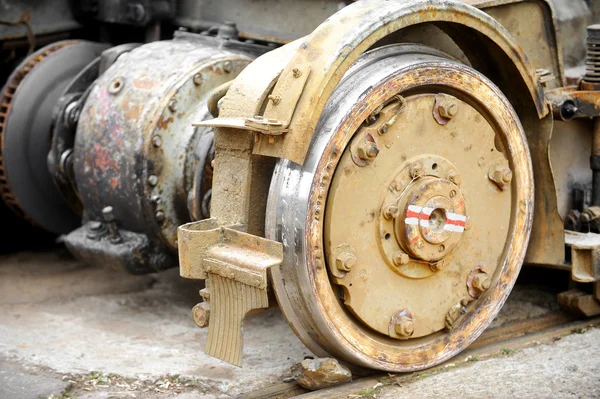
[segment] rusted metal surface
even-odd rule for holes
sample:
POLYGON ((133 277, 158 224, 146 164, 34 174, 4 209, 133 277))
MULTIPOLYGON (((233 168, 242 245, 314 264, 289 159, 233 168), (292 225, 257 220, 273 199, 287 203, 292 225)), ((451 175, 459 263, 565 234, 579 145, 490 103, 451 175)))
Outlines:
MULTIPOLYGON (((415 23, 442 22, 469 28, 488 38, 492 45, 498 46, 499 51, 504 52, 519 72, 520 77, 525 83, 532 100, 536 105, 539 115, 543 116, 547 111, 544 105, 541 87, 524 54, 505 29, 483 12, 467 6, 434 1, 391 2, 363 1, 347 7, 325 22, 309 36, 305 39, 302 46, 283 70, 280 81, 285 81, 288 75, 293 75, 293 68, 301 68, 305 65, 311 65, 313 72, 304 89, 289 127, 290 132, 286 134, 280 142, 272 143, 262 140, 257 143, 254 150, 257 154, 281 157, 300 163, 305 157, 309 141, 301 138, 311 137, 320 114, 331 92, 346 71, 358 56, 384 36, 415 23), (355 29, 359 24, 364 29, 355 29)), ((274 91, 279 90, 276 84, 274 91)), ((296 94, 288 93, 291 97, 296 94)))
MULTIPOLYGON (((194 153, 197 141, 210 131, 191 127, 191 122, 208 116, 207 102, 210 91, 233 78, 251 61, 251 57, 219 49, 217 45, 208 45, 184 38, 147 44, 122 55, 96 82, 81 112, 74 148, 74 169, 77 186, 85 213, 84 222, 95 221, 102 222, 102 209, 111 205, 119 229, 147 237, 148 243, 133 252, 150 251, 151 262, 144 257, 132 259, 132 267, 137 274, 145 267, 150 271, 175 265, 174 252, 177 245, 176 229, 181 224, 192 220, 188 208, 188 196, 196 179, 195 173, 204 171, 196 168, 197 159, 194 153)), ((83 253, 95 246, 87 241, 89 226, 85 226, 66 237, 71 249, 76 253, 83 253)), ((111 254, 111 245, 106 245, 106 253, 111 254)))
POLYGON ((25 219, 31 221, 31 218, 25 212, 19 204, 11 189, 7 178, 2 155, 5 151, 4 146, 4 134, 10 112, 12 100, 20 83, 30 71, 46 57, 50 54, 66 46, 71 45, 76 43, 76 41, 63 41, 47 47, 29 59, 27 63, 23 65, 21 69, 14 71, 4 86, 2 94, 2 101, 0 104, 0 194, 4 202, 11 210, 25 219))
MULTIPOLYGON (((349 76, 347 86, 342 85, 331 99, 331 111, 326 111, 306 162, 302 166, 283 161, 276 170, 269 199, 267 237, 284 242, 284 262, 281 267, 272 269, 273 281, 279 304, 302 341, 318 356, 332 355, 361 366, 397 371, 405 371, 428 367, 454 355, 475 338, 498 311, 517 275, 524 255, 531 222, 531 208, 533 201, 531 168, 523 132, 508 102, 472 72, 466 74, 465 67, 445 61, 443 65, 417 55, 402 70, 400 61, 393 58, 386 63, 385 57, 378 59, 374 50, 371 71, 367 66, 354 72, 358 76, 349 76), (506 212, 496 226, 508 229, 483 236, 504 243, 494 249, 467 250, 470 241, 476 246, 483 241, 468 239, 481 233, 482 221, 476 210, 479 206, 484 219, 489 219, 489 210, 485 205, 492 198, 505 194, 484 177, 484 190, 470 189, 469 203, 474 225, 458 249, 468 251, 457 258, 465 268, 486 254, 501 251, 500 259, 488 262, 494 277, 490 288, 478 301, 464 301, 465 314, 460 313, 452 321, 451 330, 438 335, 432 334, 414 344, 410 340, 391 342, 364 325, 364 315, 346 312, 344 303, 338 299, 324 265, 328 258, 327 240, 325 227, 334 220, 329 202, 339 174, 350 179, 360 173, 343 169, 343 150, 356 130, 380 104, 398 93, 417 87, 424 93, 428 84, 447 88, 456 96, 468 99, 470 93, 477 92, 478 103, 485 108, 487 117, 494 120, 499 141, 514 170, 511 186, 512 195, 506 196, 506 212), (394 71, 394 77, 379 83, 373 80, 378 73, 383 74, 387 67, 394 71), (361 84, 375 88, 363 97, 361 84), (461 75, 460 84, 452 77, 461 75), (474 253, 479 254, 469 262, 474 253)), ((370 214, 376 218, 380 211, 370 204, 371 190, 363 190, 356 198, 352 212, 346 207, 345 214, 364 222, 359 232, 356 227, 340 226, 339 233, 353 231, 357 235, 371 225, 370 214)), ((357 263, 342 280, 352 275, 356 276, 352 289, 359 289, 388 268, 370 272, 374 258, 366 264, 357 249, 357 263)), ((421 118, 429 118, 434 125, 438 125, 431 112, 435 102, 431 101, 428 114, 403 112, 396 123, 406 127, 413 123, 423 127, 421 118)), ((472 155, 476 165, 467 169, 480 168, 476 145, 464 153, 469 144, 460 147, 460 156, 447 154, 454 162, 466 162, 472 155)), ((372 258, 376 257, 378 245, 368 243, 380 233, 363 236, 372 258)), ((402 296, 398 293, 398 297, 388 294, 385 302, 406 301, 415 295, 402 296)), ((381 152, 371 166, 356 167, 375 171, 379 162, 384 162, 381 152)), ((458 267, 451 262, 435 279, 440 278, 458 267)), ((382 144, 396 137, 388 132, 377 139, 382 144)), ((481 145, 487 149, 482 164, 488 165, 490 153, 488 146, 481 145)), ((399 168, 403 160, 399 153, 396 159, 399 168)), ((420 310, 411 310, 419 321, 420 310)), ((470 267, 464 277, 465 290, 470 267)), ((389 283, 396 281, 392 276, 387 276, 389 283)), ((382 171, 390 169, 389 165, 380 167, 382 171)), ((372 295, 376 295, 376 291, 364 289, 372 295)), ((422 135, 431 129, 423 128, 422 135)), ((385 151, 386 145, 377 145, 385 151)), ((368 311, 370 305, 359 311, 368 311)))

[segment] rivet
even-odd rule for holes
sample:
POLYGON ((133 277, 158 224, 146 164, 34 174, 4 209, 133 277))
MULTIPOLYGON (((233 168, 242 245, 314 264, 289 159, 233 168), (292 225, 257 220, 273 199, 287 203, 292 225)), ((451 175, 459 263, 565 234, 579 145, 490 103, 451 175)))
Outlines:
POLYGON ((449 194, 450 198, 454 198, 456 196, 456 192, 455 190, 451 190, 449 194))
POLYGON ((388 132, 389 128, 388 124, 386 123, 384 123, 381 127, 380 125, 379 131, 378 129, 379 134, 384 134, 388 132))
POLYGON ((168 104, 168 107, 171 112, 176 112, 177 101, 175 99, 171 99, 168 104))
POLYGON ((299 78, 302 74, 302 71, 298 68, 293 68, 292 73, 293 71, 293 75, 295 78, 299 78))
POLYGON ((158 177, 155 175, 150 175, 148 178, 148 183, 152 186, 156 186, 156 185, 158 182, 158 177))
POLYGON ((158 223, 162 223, 164 222, 166 217, 165 218, 165 213, 162 211, 157 211, 155 215, 156 220, 158 223))
POLYGON ((223 68, 224 72, 229 73, 232 71, 232 62, 230 61, 225 61, 223 65, 223 68))
POLYGON ((203 77, 201 73, 198 73, 194 75, 193 79, 193 83, 197 86, 198 86, 202 85, 203 81, 203 77))
POLYGON ((162 140, 160 136, 159 135, 155 135, 154 137, 153 135, 152 141, 153 145, 158 148, 159 147, 162 145, 162 140))
POLYGON ((438 250, 440 253, 445 251, 445 246, 446 245, 442 244, 438 246, 438 250))

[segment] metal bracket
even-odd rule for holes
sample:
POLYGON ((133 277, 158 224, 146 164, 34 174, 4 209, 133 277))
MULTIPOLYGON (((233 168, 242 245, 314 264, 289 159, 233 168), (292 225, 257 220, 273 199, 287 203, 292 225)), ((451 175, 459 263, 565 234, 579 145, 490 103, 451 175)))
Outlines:
POLYGON ((251 310, 268 308, 267 281, 267 270, 282 263, 283 257, 283 247, 281 243, 238 231, 241 226, 220 227, 216 219, 207 219, 202 221, 189 223, 179 227, 178 232, 180 271, 182 277, 193 279, 208 279, 210 287, 210 315, 209 328, 205 353, 238 366, 242 365, 242 321, 251 310))
POLYGON ((569 231, 565 231, 565 244, 571 247, 572 271, 572 279, 577 282, 586 283, 592 283, 600 280, 600 234, 588 233, 581 233, 569 231))
POLYGON ((550 102, 555 120, 556 119, 568 121, 577 118, 581 118, 600 117, 600 91, 581 90, 576 86, 569 87, 562 87, 546 92, 546 99, 550 102))

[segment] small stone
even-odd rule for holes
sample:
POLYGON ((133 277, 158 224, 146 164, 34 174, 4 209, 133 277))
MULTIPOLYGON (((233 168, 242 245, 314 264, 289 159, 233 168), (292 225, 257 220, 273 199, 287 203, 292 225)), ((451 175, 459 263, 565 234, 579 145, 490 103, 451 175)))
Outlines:
POLYGON ((348 368, 340 364, 336 359, 330 358, 320 358, 316 359, 307 359, 292 366, 291 370, 294 377, 299 384, 306 389, 311 390, 318 390, 342 384, 352 380, 352 373, 348 368))

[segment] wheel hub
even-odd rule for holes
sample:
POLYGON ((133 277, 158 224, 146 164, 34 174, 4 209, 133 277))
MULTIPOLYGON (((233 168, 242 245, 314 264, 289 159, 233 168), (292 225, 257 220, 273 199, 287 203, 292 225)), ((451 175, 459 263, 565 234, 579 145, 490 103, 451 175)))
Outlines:
POLYGON ((503 230, 483 215, 488 207, 498 212, 499 219, 509 218, 511 196, 488 178, 490 165, 507 164, 501 148, 496 147, 494 129, 479 111, 461 99, 441 93, 419 93, 385 104, 379 113, 367 119, 347 147, 334 174, 326 208, 325 237, 329 249, 328 266, 334 283, 343 287, 344 304, 353 315, 372 329, 396 339, 418 338, 449 328, 467 303, 475 299, 469 290, 469 274, 476 269, 485 276, 493 275, 497 264, 488 257, 475 255, 488 251, 495 257, 500 256, 502 241, 496 241, 497 248, 483 249, 489 245, 476 239, 503 230), (439 104, 445 104, 454 110, 451 118, 440 120, 439 104), (477 224, 474 234, 466 229, 472 218, 477 224), (356 197, 356 187, 361 187, 361 195, 356 197), (475 207, 468 205, 474 196, 475 207))

